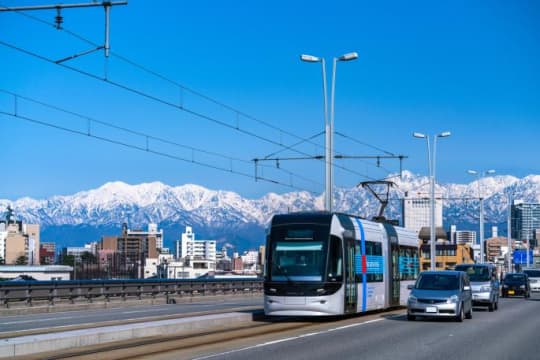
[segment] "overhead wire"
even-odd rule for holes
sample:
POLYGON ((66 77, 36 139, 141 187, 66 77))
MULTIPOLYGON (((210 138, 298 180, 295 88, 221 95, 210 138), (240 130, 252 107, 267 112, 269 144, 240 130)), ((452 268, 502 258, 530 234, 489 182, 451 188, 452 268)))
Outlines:
MULTIPOLYGON (((268 142, 272 144, 284 148, 278 152, 289 150, 307 156, 311 155, 293 148, 303 143, 310 143, 318 147, 324 148, 325 147, 310 140, 316 136, 308 138, 304 138, 259 119, 201 93, 191 89, 161 74, 111 51, 111 54, 117 58, 137 68, 172 84, 183 90, 187 91, 193 94, 235 113, 239 116, 246 118, 264 125, 283 134, 299 139, 300 141, 292 145, 286 145, 276 141, 246 130, 215 118, 190 109, 181 104, 179 105, 144 92, 111 80, 106 77, 100 77, 92 73, 70 66, 63 64, 41 55, 0 40, 0 44, 29 55, 79 73, 86 76, 102 81, 149 99, 178 109, 197 117, 202 118, 260 140, 268 142)), ((100 45, 74 32, 62 27, 61 30, 78 39, 94 46, 100 45)), ((16 13, 47 25, 56 26, 47 21, 20 11, 16 11, 16 13)), ((335 167, 356 175, 362 177, 375 180, 367 175, 336 164, 334 164, 335 167)), ((387 153, 386 151, 371 145, 362 142, 362 144, 387 153)), ((10 7, 3 6, 5 9, 10 7)), ((387 169, 383 169, 389 172, 391 172, 387 169)))
MULTIPOLYGON (((208 168, 246 177, 253 178, 253 174, 244 172, 231 168, 223 167, 207 163, 190 158, 183 157, 169 153, 155 150, 147 146, 140 146, 103 136, 98 135, 91 133, 62 126, 27 116, 16 113, 11 113, 0 109, 0 114, 8 116, 28 122, 64 131, 70 133, 92 138, 113 144, 120 145, 129 148, 149 153, 176 160, 194 164, 208 168)), ((294 189, 300 191, 306 191, 306 188, 301 188, 289 183, 285 183, 281 181, 261 176, 258 176, 255 180, 267 182, 294 189)), ((316 192, 312 190, 307 190, 309 192, 316 195, 316 192)), ((150 137, 150 135, 144 135, 150 137)))

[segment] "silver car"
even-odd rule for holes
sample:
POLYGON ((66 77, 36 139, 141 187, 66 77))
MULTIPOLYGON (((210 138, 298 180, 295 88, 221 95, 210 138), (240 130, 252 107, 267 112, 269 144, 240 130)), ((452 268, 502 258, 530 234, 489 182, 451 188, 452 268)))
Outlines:
POLYGON ((466 273, 459 271, 425 271, 420 273, 415 285, 410 285, 411 292, 408 299, 407 312, 407 320, 414 320, 418 317, 441 317, 452 318, 460 322, 465 318, 472 319, 472 294, 469 279, 466 273))
POLYGON ((539 292, 540 290, 540 269, 537 269, 532 268, 528 269, 523 269, 523 272, 528 275, 528 276, 530 283, 530 290, 533 292, 539 292))
POLYGON ((471 284, 473 299, 473 306, 487 306, 489 311, 491 312, 498 309, 498 305, 500 286, 497 276, 497 270, 494 264, 485 263, 483 264, 458 264, 455 268, 456 271, 463 271, 467 273, 471 284))

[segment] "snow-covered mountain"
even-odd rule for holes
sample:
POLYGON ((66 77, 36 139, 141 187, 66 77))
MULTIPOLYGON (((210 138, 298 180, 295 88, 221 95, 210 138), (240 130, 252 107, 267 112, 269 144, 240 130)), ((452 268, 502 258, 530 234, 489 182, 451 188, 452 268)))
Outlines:
MULTIPOLYGON (((78 245, 86 241, 95 241, 104 235, 118 234, 122 224, 126 222, 131 229, 141 229, 151 222, 157 223, 165 230, 165 246, 172 246, 172 241, 177 240, 186 225, 192 225, 198 239, 216 239, 220 242, 230 242, 243 249, 264 243, 264 229, 274 213, 323 209, 323 197, 306 192, 293 192, 282 194, 270 193, 259 199, 247 199, 234 192, 210 190, 200 186, 191 184, 173 187, 157 182, 132 185, 121 182, 110 182, 96 189, 77 193, 69 196, 56 196, 40 200, 22 198, 15 201, 0 200, 0 214, 4 213, 9 204, 14 210, 17 217, 25 222, 42 224, 42 241, 55 241, 60 244, 78 245)), ((521 179, 510 176, 483 177, 480 184, 476 181, 466 184, 438 184, 436 188, 437 196, 447 199, 444 203, 444 220, 446 225, 457 224, 459 228, 475 229, 477 225, 479 190, 484 198, 486 224, 504 224, 506 220, 507 196, 510 192, 515 199, 522 199, 527 202, 540 203, 540 175, 531 175, 521 179)), ((336 189, 335 198, 335 210, 370 218, 378 213, 379 203, 366 188, 336 189)), ((401 200, 406 192, 411 196, 427 197, 428 178, 404 171, 401 178, 397 177, 393 179, 396 185, 390 192, 390 201, 385 214, 387 218, 401 219, 401 200)))

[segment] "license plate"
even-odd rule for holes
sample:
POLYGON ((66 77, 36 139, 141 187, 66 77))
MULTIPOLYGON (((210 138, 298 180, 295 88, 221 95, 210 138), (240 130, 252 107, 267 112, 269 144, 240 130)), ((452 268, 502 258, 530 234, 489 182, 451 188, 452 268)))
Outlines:
POLYGON ((426 309, 426 313, 435 313, 437 312, 437 308, 435 307, 427 307, 426 309))
POLYGON ((508 293, 510 295, 514 295, 515 293, 515 291, 513 290, 509 290, 508 293))

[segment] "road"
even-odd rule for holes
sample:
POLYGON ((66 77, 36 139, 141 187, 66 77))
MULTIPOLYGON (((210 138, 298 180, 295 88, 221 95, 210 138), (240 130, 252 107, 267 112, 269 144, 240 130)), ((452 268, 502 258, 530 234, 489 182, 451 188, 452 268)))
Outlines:
POLYGON ((391 315, 377 316, 361 316, 341 321, 314 324, 312 329, 304 328, 299 331, 265 336, 202 348, 195 351, 172 351, 143 358, 162 359, 255 359, 307 359, 311 360, 346 359, 406 359, 417 360, 428 359, 432 360, 457 359, 540 359, 540 342, 537 337, 540 332, 540 295, 536 294, 530 299, 516 298, 500 299, 499 310, 491 313, 484 308, 475 308, 472 320, 466 320, 462 323, 442 320, 420 320, 408 322, 403 311, 391 315))
POLYGON ((197 298, 192 300, 194 302, 162 305, 149 305, 145 306, 112 308, 95 310, 73 311, 10 316, 4 316, 0 318, 0 335, 4 333, 29 330, 49 329, 57 327, 61 327, 83 325, 98 325, 101 323, 114 321, 137 320, 143 321, 148 318, 160 317, 220 310, 247 307, 257 307, 262 308, 263 304, 262 294, 261 296, 239 297, 224 297, 220 299, 211 299, 197 298))

